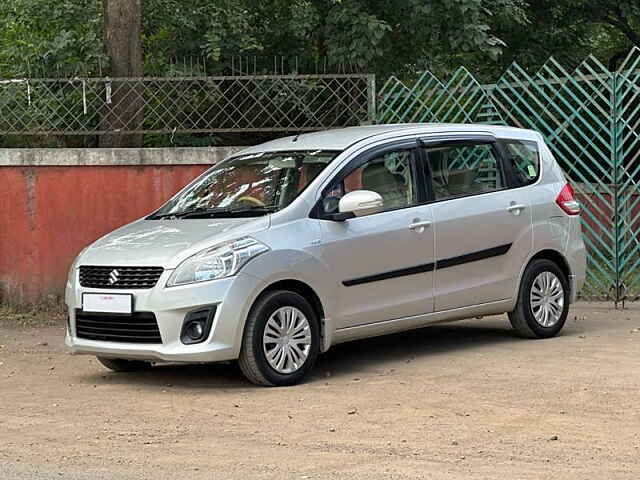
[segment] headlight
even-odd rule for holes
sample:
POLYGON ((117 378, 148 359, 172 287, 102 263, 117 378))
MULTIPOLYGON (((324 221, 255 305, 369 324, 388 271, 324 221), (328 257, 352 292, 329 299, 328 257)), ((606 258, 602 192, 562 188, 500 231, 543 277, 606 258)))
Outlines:
POLYGON ((69 269, 68 274, 68 281, 72 281, 75 280, 75 274, 77 267, 78 269, 78 264, 81 257, 84 253, 89 247, 90 246, 85 246, 75 258, 69 269))
POLYGON ((224 243, 202 251, 188 258, 177 267, 167 282, 167 286, 173 286, 206 281, 228 277, 236 274, 248 261, 256 256, 269 250, 267 246, 250 237, 245 237, 224 243))

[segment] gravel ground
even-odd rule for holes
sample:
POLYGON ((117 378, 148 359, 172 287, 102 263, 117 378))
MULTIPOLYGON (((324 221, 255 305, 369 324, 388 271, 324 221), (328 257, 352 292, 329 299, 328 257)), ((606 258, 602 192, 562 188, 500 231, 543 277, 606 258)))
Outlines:
POLYGON ((33 327, 0 320, 0 479, 243 479, 252 478, 333 479, 638 479, 640 468, 640 304, 630 304, 625 311, 614 311, 609 304, 581 303, 574 306, 562 336, 547 341, 522 340, 513 336, 505 316, 462 322, 338 346, 320 358, 313 377, 303 385, 287 388, 257 388, 244 381, 235 365, 160 366, 146 373, 118 374, 107 372, 92 357, 67 355, 62 347, 62 326, 33 327))

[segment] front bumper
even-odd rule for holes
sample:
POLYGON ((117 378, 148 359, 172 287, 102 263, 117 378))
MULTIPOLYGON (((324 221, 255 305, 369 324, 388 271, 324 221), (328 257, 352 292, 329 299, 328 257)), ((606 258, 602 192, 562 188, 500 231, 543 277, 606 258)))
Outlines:
POLYGON ((173 362, 212 362, 238 359, 245 319, 259 283, 257 278, 241 273, 233 277, 196 284, 165 288, 166 283, 172 271, 167 269, 162 275, 154 288, 145 290, 116 290, 85 288, 80 286, 76 277, 67 283, 66 302, 69 309, 70 320, 65 342, 69 351, 74 354, 87 354, 115 358, 173 362), (91 340, 77 337, 76 332, 76 309, 82 309, 82 293, 131 293, 134 297, 134 311, 143 312, 154 312, 162 340, 162 344, 146 344, 91 340), (190 312, 214 305, 217 307, 211 330, 206 340, 201 343, 190 345, 183 344, 180 335, 185 316, 190 312))

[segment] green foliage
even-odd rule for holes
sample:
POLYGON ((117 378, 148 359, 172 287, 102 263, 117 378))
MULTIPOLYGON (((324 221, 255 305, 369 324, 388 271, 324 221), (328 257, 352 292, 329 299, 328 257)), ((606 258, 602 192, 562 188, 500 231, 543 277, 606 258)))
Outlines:
POLYGON ((385 35, 393 29, 387 22, 370 13, 358 2, 341 2, 330 10, 326 25, 326 48, 328 56, 336 62, 353 63, 363 70, 385 54, 382 44, 385 35))
POLYGON ((247 9, 244 2, 236 1, 213 2, 206 0, 148 0, 143 3, 143 26, 145 59, 147 74, 182 74, 175 61, 190 57, 198 57, 203 56, 212 63, 219 62, 223 55, 260 52, 262 48, 260 41, 256 38, 254 25, 258 20, 253 12, 247 9))
MULTIPOLYGON (((475 53, 489 60, 498 58, 505 44, 493 33, 493 24, 499 21, 522 25, 526 20, 524 0, 358 0, 144 0, 143 5, 143 40, 146 73, 156 75, 180 75, 186 73, 179 60, 189 57, 204 57, 211 67, 226 62, 232 55, 279 55, 321 59, 327 58, 334 69, 343 64, 355 65, 359 69, 387 73, 427 63, 427 58, 432 63, 464 53, 475 53)), ((0 76, 25 76, 35 65, 53 75, 59 70, 67 74, 95 74, 108 61, 103 57, 101 7, 101 0, 61 0, 53 9, 47 0, 4 0, 0 8, 0 76)))
POLYGON ((528 21, 524 12, 526 4, 523 0, 412 0, 404 1, 396 0, 383 11, 392 29, 386 39, 384 57, 378 68, 384 75, 394 73, 402 74, 404 71, 429 69, 438 72, 459 64, 462 56, 474 55, 486 63, 495 65, 495 61, 501 54, 505 45, 503 41, 493 33, 493 27, 499 20, 522 27, 528 21))
POLYGON ((640 3, 636 0, 531 0, 526 12, 529 23, 525 29, 508 22, 501 21, 494 24, 494 33, 508 44, 497 65, 484 65, 476 59, 478 70, 483 76, 495 78, 496 72, 502 70, 515 60, 520 64, 530 68, 538 68, 551 55, 567 65, 577 64, 588 55, 593 54, 612 68, 616 67, 633 45, 640 45, 640 3))
POLYGON ((102 52, 101 38, 101 2, 97 0, 82 1, 78 0, 60 0, 53 4, 47 0, 3 0, 0 4, 0 77, 51 76, 80 74, 84 75, 96 72, 106 60, 102 52))
MULTIPOLYGON (((404 74, 426 69, 442 73, 462 63, 471 67, 482 77, 493 78, 514 59, 527 66, 539 66, 551 53, 570 63, 592 53, 615 66, 633 44, 640 44, 640 3, 636 0, 385 0, 195 0, 143 0, 143 40, 146 75, 183 75, 187 73, 229 72, 230 59, 235 55, 287 56, 328 62, 329 69, 338 70, 343 63, 384 76, 392 74, 404 74), (183 59, 192 57, 205 59, 196 66, 183 63, 183 59)), ((103 53, 102 38, 102 0, 60 0, 54 4, 47 0, 3 0, 0 4, 0 77, 75 75, 98 75, 108 62, 103 53)))

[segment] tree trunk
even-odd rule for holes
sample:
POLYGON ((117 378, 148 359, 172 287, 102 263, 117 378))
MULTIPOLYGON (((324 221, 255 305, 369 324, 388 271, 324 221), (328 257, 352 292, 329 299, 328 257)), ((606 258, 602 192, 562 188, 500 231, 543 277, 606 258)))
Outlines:
MULTIPOLYGON (((143 77, 143 62, 141 36, 141 0, 103 0, 103 31, 106 54, 110 60, 109 76, 113 78, 143 77)), ((143 110, 142 85, 131 82, 114 80, 105 89, 106 104, 102 118, 102 129, 116 133, 102 135, 99 142, 101 147, 141 147, 143 138, 141 134, 127 134, 128 131, 141 130, 143 125, 143 110)))

